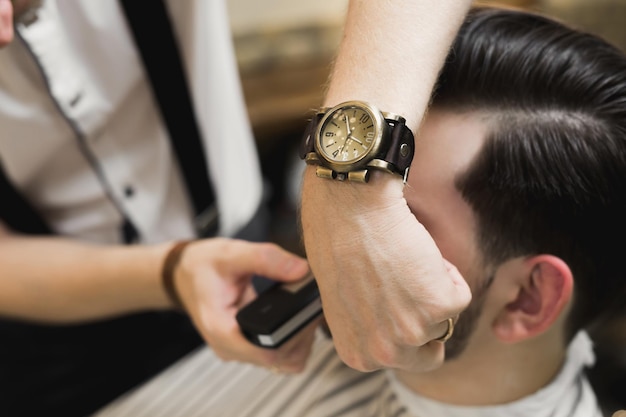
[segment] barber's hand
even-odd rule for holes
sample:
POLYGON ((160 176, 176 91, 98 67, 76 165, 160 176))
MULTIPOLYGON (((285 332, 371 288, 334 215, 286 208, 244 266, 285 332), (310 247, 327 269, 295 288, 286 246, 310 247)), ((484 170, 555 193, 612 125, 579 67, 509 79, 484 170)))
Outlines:
POLYGON ((470 302, 471 294, 465 281, 453 266, 445 262, 431 237, 410 211, 403 196, 401 181, 382 173, 376 173, 370 184, 345 183, 316 178, 314 167, 307 167, 302 190, 302 224, 307 258, 318 283, 325 315, 339 355, 348 366, 364 371, 387 367, 416 371, 425 371, 439 366, 444 358, 443 343, 433 340, 447 333, 447 318, 455 318, 470 302))
POLYGON ((185 248, 175 273, 175 285, 184 305, 200 332, 214 352, 223 360, 247 362, 285 372, 298 372, 302 370, 310 353, 317 321, 301 331, 278 349, 274 350, 260 348, 249 342, 242 334, 236 320, 238 310, 255 298, 256 294, 251 284, 251 277, 255 274, 281 281, 295 281, 303 277, 308 271, 308 264, 305 260, 270 243, 253 243, 235 239, 215 238, 194 242, 185 248))

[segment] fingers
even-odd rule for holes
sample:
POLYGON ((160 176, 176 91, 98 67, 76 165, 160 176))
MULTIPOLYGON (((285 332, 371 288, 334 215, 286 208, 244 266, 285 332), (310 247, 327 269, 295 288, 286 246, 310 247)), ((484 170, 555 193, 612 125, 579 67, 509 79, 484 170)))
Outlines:
POLYGON ((290 281, 302 278, 309 270, 308 261, 273 244, 263 244, 260 249, 259 257, 255 258, 255 265, 257 273, 276 280, 286 280, 290 281))
POLYGON ((369 372, 385 368, 394 369, 401 369, 413 372, 426 372, 438 368, 443 362, 445 358, 445 352, 444 343, 433 340, 421 346, 403 345, 389 342, 381 343, 376 342, 368 344, 368 348, 358 351, 341 343, 342 339, 338 339, 335 344, 338 355, 345 364, 352 368, 362 372, 369 372))
POLYGON ((282 372, 298 372, 303 369, 310 353, 318 320, 310 324, 280 348, 275 350, 261 348, 251 343, 243 335, 235 318, 239 310, 257 296, 249 279, 256 274, 277 280, 292 281, 302 278, 309 271, 307 261, 271 243, 254 243, 241 240, 222 238, 215 238, 197 241, 189 245, 183 254, 176 272, 179 292, 195 325, 207 343, 222 360, 250 363, 268 368, 274 367, 282 372))
MULTIPOLYGON (((378 200, 369 205, 364 200, 374 196, 359 194, 359 216, 334 209, 331 213, 324 204, 311 211, 303 205, 302 218, 306 251, 317 280, 324 307, 324 311, 338 354, 348 366, 361 371, 371 371, 385 367, 417 371, 429 370, 441 365, 444 359, 444 343, 434 340, 448 334, 449 319, 457 317, 471 301, 471 293, 466 282, 455 267, 443 259, 439 249, 432 238, 411 212, 404 201, 387 204, 378 200), (368 212, 368 206, 377 208, 368 212)), ((333 195, 333 200, 340 201, 343 195, 333 195)))
POLYGON ((451 309, 449 312, 449 317, 453 317, 457 316, 468 306, 471 301, 472 296, 471 291, 467 282, 455 266, 444 258, 443 257, 444 266, 450 279, 449 282, 452 284, 452 288, 446 293, 450 297, 451 309))
MULTIPOLYGON (((326 319, 333 334, 333 339, 339 355, 347 365, 360 371, 371 371, 382 368, 394 368, 415 371, 431 370, 442 364, 444 359, 444 344, 453 329, 459 314, 463 311, 471 300, 471 293, 465 281, 453 265, 439 260, 439 267, 421 271, 420 275, 401 275, 408 278, 394 289, 389 278, 379 286, 371 285, 371 275, 364 275, 364 279, 337 280, 338 286, 332 287, 330 292, 321 292, 326 319), (434 276, 436 286, 419 282, 422 273, 434 276), (360 285, 364 280, 367 285, 360 285), (345 294, 341 298, 338 293, 345 294)), ((320 288, 325 291, 329 287, 320 288)))
POLYGON ((236 240, 231 240, 226 243, 232 246, 221 255, 223 258, 222 262, 227 262, 240 273, 251 273, 267 277, 275 280, 284 281, 292 281, 302 278, 308 271, 308 264, 306 260, 288 251, 273 243, 254 243, 236 240))
MULTIPOLYGON (((364 372, 369 372, 384 368, 399 369, 422 372, 434 369, 441 365, 445 357, 444 343, 422 337, 419 339, 428 341, 418 344, 405 338, 400 337, 388 332, 372 329, 373 333, 366 334, 355 332, 340 338, 333 338, 337 352, 342 361, 352 368, 364 372), (355 339, 360 347, 355 349, 355 339)), ((447 332, 447 321, 434 326, 440 330, 436 335, 441 336, 447 332)))
POLYGON ((276 371, 283 373, 298 373, 304 370, 308 358, 309 358, 315 338, 316 331, 322 318, 318 318, 310 323, 296 334, 279 349, 279 354, 277 360, 270 366, 276 371))
POLYGON ((259 347, 249 342, 241 333, 238 328, 231 330, 230 334, 224 334, 217 339, 213 333, 212 338, 215 342, 210 344, 217 356, 226 361, 237 361, 249 363, 283 373, 298 373, 304 369, 312 348, 315 337, 315 332, 321 319, 315 319, 278 349, 267 349, 259 347))

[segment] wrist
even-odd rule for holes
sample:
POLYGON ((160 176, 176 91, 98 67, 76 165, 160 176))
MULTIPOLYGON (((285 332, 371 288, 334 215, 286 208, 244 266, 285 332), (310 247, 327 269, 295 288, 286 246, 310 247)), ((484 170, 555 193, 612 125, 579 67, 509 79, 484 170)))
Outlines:
POLYGON ((405 185, 401 177, 378 171, 372 172, 368 183, 344 182, 320 178, 316 174, 316 166, 308 165, 305 170, 303 185, 303 197, 310 201, 317 201, 321 204, 327 204, 336 205, 335 202, 347 203, 367 210, 371 208, 375 209, 399 204, 406 205, 403 190, 405 185))
POLYGON ((170 305, 176 309, 183 311, 185 310, 184 304, 177 287, 176 280, 176 273, 185 250, 189 244, 193 242, 193 240, 182 240, 173 243, 168 250, 163 259, 161 270, 161 285, 170 305))

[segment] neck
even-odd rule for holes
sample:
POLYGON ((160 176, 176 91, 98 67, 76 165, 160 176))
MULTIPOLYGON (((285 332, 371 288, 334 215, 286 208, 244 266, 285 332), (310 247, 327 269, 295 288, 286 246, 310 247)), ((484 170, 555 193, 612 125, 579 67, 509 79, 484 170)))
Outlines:
POLYGON ((506 345, 496 341, 478 346, 471 344, 458 358, 446 362, 439 369, 425 373, 415 373, 396 371, 397 378, 410 389, 423 396, 440 402, 457 405, 476 406, 503 404, 518 400, 535 392, 546 385, 556 376, 564 361, 566 350, 562 343, 552 335, 544 335, 531 340, 512 345, 506 345))

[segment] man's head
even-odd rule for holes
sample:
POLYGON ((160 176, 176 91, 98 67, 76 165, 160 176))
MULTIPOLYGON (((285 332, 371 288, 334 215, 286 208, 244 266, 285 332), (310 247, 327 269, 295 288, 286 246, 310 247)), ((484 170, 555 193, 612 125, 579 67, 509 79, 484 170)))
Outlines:
POLYGON ((507 344, 525 341, 554 330, 564 343, 579 329, 588 326, 624 299, 626 277, 622 265, 622 238, 626 233, 626 59, 622 53, 598 38, 572 30, 545 18, 524 12, 494 9, 475 9, 470 13, 453 46, 434 94, 432 108, 421 129, 406 196, 413 211, 434 237, 444 256, 457 266, 474 290, 472 305, 460 318, 455 335, 447 344, 448 357, 459 355, 472 332, 488 332, 507 344))

